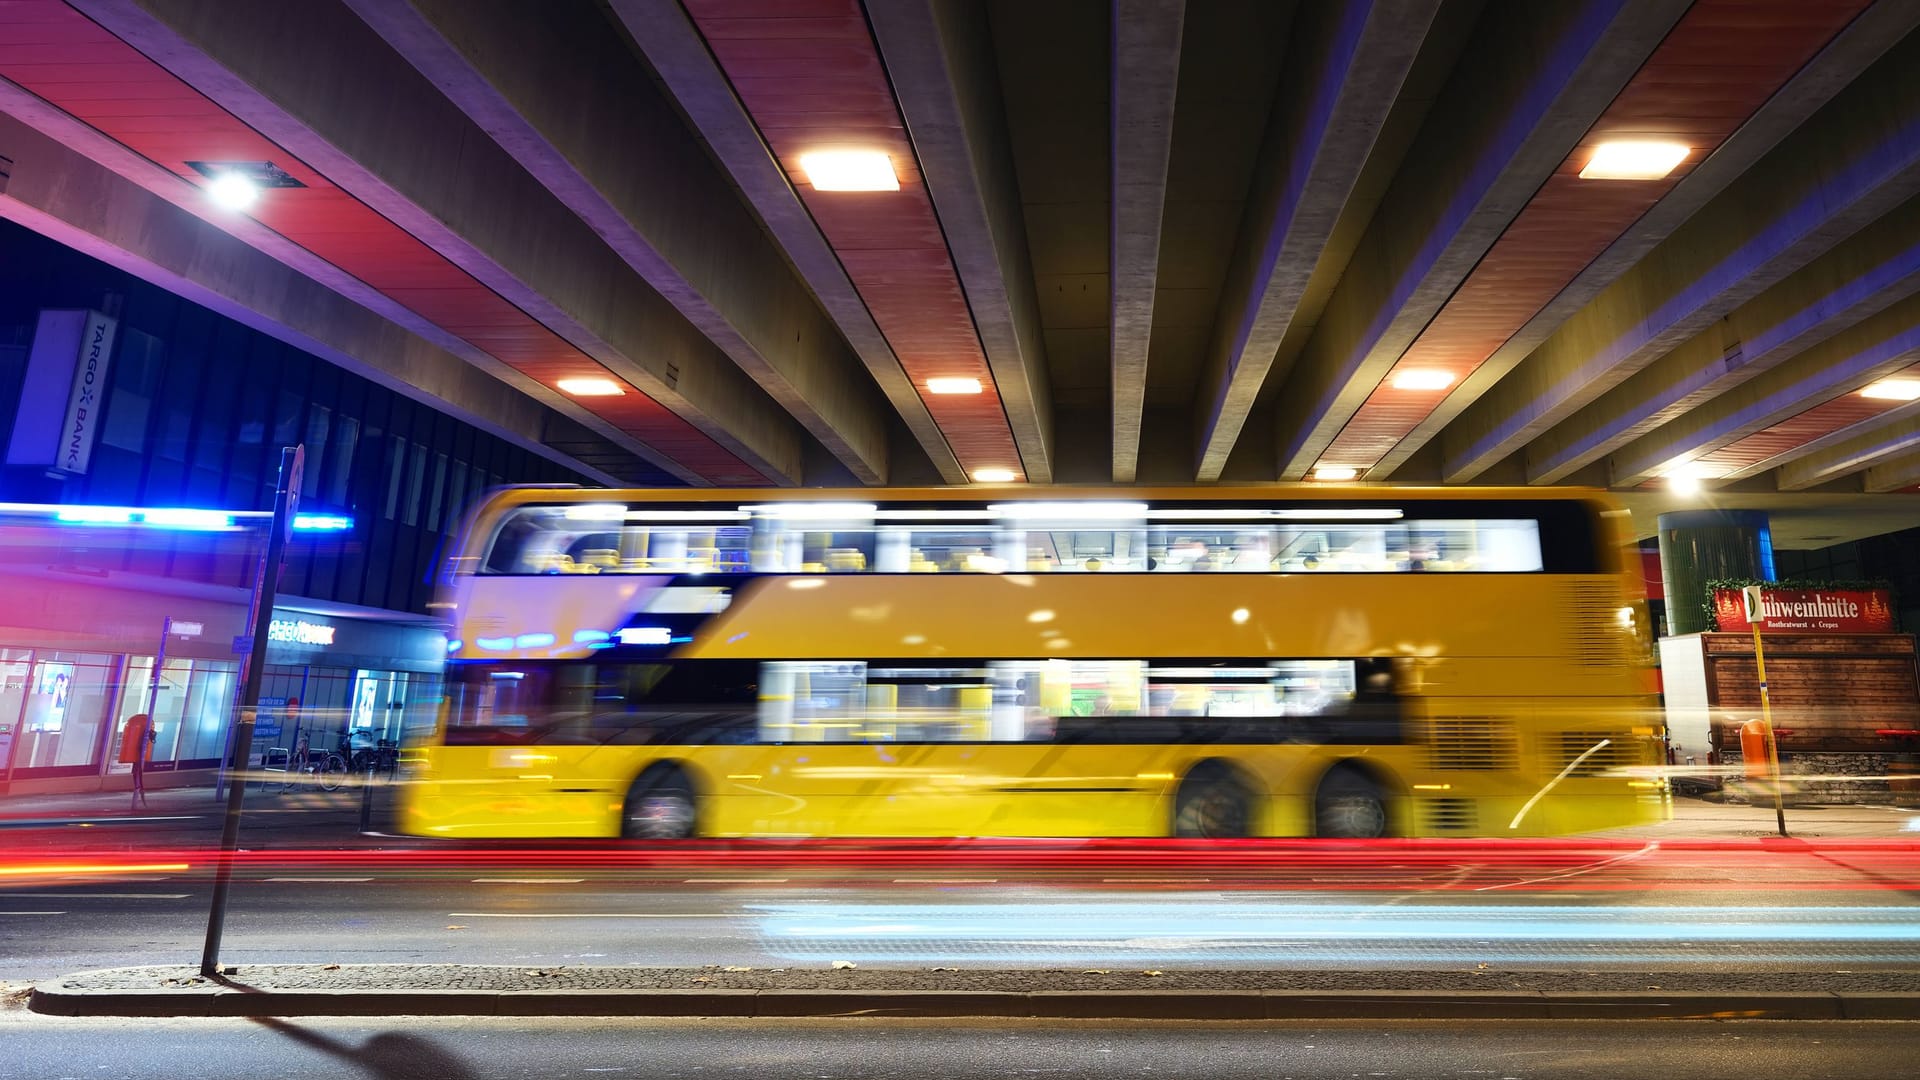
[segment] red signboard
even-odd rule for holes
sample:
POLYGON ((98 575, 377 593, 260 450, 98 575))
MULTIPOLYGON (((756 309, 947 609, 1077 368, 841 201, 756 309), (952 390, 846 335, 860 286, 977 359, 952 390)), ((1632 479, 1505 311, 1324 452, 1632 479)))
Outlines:
MULTIPOLYGON (((1764 617, 1761 630, 1825 633, 1891 633, 1895 629, 1890 590, 1814 589, 1780 589, 1761 586, 1764 617)), ((1736 589, 1719 589, 1714 592, 1714 608, 1719 630, 1731 632, 1750 630, 1741 591, 1736 589)))

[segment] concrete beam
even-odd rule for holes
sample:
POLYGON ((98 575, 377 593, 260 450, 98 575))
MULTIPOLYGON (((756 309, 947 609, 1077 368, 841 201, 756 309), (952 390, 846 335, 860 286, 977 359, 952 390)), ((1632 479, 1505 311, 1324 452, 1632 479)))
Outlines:
POLYGON ((1122 483, 1134 482, 1137 471, 1167 179, 1171 151, 1186 0, 1113 0, 1111 82, 1112 192, 1110 262, 1110 354, 1112 385, 1112 480, 1122 483))
POLYGON ((1865 491, 1875 493, 1900 491, 1920 484, 1920 454, 1913 454, 1874 466, 1867 470, 1864 482, 1865 491))
MULTIPOLYGON (((1664 198, 1630 227, 1468 377, 1368 473, 1375 479, 1396 476, 1401 464, 1432 440, 1480 397, 1509 374, 1573 314, 1641 260, 1685 222, 1805 122, 1891 47, 1920 25, 1920 5, 1877 4, 1860 14, 1755 112, 1706 159, 1694 167, 1664 198)), ((1568 470, 1556 482, 1567 482, 1568 470)))
POLYGON ((1776 424, 1830 399, 1858 389, 1907 368, 1920 359, 1920 297, 1911 297, 1678 417, 1620 450, 1610 459, 1613 485, 1628 487, 1662 473, 1668 466, 1695 458, 1776 424))
POLYGON ((1053 425, 1049 380, 1025 227, 983 5, 967 0, 891 0, 868 6, 867 12, 1001 399, 1028 483, 1052 483, 1054 470, 1053 425))
POLYGON ((250 219, 213 209, 202 190, 10 82, 0 79, 0 156, 12 159, 11 175, 0 198, 1 216, 521 447, 608 484, 623 480, 544 444, 550 410, 572 419, 619 449, 647 458, 689 481, 670 461, 567 399, 465 343, 250 219))
POLYGON ((1873 466, 1892 456, 1920 450, 1920 402, 1884 413, 1819 440, 1820 445, 1803 447, 1796 459, 1779 465, 1775 477, 1778 490, 1799 492, 1873 466))
POLYGON ((773 482, 795 484, 803 480, 803 436, 799 426, 748 377, 617 256, 588 227, 344 6, 333 4, 210 6, 187 0, 76 0, 74 6, 621 377, 773 482))
POLYGON ((1641 369, 1528 445, 1525 452, 1529 483, 1556 483, 1585 465, 1738 386, 1920 290, 1920 199, 1913 200, 1707 327, 1705 331, 1641 369))
POLYGON ((936 422, 833 251, 812 218, 678 0, 609 0, 609 7, 713 155, 861 361, 946 484, 962 484, 969 481, 936 422))
POLYGON ((664 95, 617 34, 609 34, 605 15, 588 5, 545 6, 441 0, 344 0, 358 15, 620 255, 628 265, 768 392, 862 483, 885 483, 889 472, 884 402, 862 365, 828 321, 664 95))
POLYGON ((1218 481, 1262 388, 1273 374, 1281 345, 1300 310, 1311 279, 1440 6, 1437 0, 1381 0, 1370 3, 1304 5, 1295 21, 1281 87, 1261 149, 1261 156, 1196 396, 1197 480, 1218 481))
POLYGON ((1276 414, 1280 479, 1300 479, 1532 196, 1650 54, 1688 5, 1674 0, 1590 0, 1579 3, 1523 5, 1489 10, 1373 220, 1295 367, 1281 388, 1276 414))
MULTIPOLYGON (((1901 43, 1634 267, 1566 321, 1514 372, 1465 411, 1443 436, 1446 480, 1462 483, 1543 434, 1656 360, 1920 191, 1920 38, 1901 43)), ((1576 431, 1549 456, 1554 468, 1593 461, 1622 426, 1608 413, 1596 432, 1576 431)))

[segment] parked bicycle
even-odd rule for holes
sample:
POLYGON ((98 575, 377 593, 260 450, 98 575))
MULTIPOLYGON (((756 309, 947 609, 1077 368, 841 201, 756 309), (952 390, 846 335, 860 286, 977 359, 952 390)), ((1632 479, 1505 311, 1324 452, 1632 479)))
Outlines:
POLYGON ((312 751, 304 736, 294 748, 273 747, 264 752, 262 772, 279 775, 268 777, 265 782, 268 789, 284 793, 299 787, 318 786, 321 790, 330 792, 338 789, 348 776, 349 768, 347 759, 340 752, 312 751))

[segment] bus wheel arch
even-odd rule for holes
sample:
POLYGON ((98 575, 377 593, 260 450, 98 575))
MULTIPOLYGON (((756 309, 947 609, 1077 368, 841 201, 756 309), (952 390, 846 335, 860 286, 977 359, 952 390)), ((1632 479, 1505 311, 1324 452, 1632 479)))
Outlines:
POLYGON ((1405 835, 1406 830, 1399 817, 1404 804, 1399 783, 1387 769, 1361 758, 1347 758, 1333 763, 1319 776, 1311 797, 1312 835, 1317 837, 1363 839, 1405 835))
POLYGON ((623 804, 620 835, 626 839, 670 840, 691 838, 698 835, 701 792, 693 771, 685 762, 670 759, 652 762, 632 781, 623 804))
POLYGON ((1174 798, 1170 834, 1175 837, 1208 838, 1238 838, 1256 836, 1260 805, 1259 788, 1249 773, 1229 760, 1208 757, 1194 764, 1181 779, 1174 798))

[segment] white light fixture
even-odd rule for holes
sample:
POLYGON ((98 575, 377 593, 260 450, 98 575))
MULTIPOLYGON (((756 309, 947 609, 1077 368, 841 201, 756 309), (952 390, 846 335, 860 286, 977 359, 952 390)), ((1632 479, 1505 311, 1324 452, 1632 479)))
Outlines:
POLYGON ((560 390, 571 395, 580 397, 597 396, 622 396, 626 392, 618 383, 610 379, 598 377, 562 378, 555 384, 560 390))
POLYGON ((1356 479, 1360 473, 1356 467, 1342 466, 1319 466, 1314 473, 1314 479, 1320 481, 1350 481, 1356 479))
POLYGON ((258 200, 260 188, 253 180, 236 172, 225 172, 216 176, 205 188, 209 197, 217 206, 229 211, 240 212, 247 210, 258 200))
POLYGON ((740 509, 754 515, 785 520, 842 521, 864 520, 873 518, 878 507, 870 503, 817 503, 795 502, 751 505, 743 505, 740 509))
POLYGON ((1700 491, 1702 480, 1719 478, 1725 475, 1727 469, 1704 461, 1685 462, 1666 474, 1670 489, 1677 494, 1693 494, 1700 491))
POLYGON ((967 377, 938 377, 928 379, 925 384, 928 392, 937 395, 964 395, 979 394, 984 391, 980 379, 967 377))
POLYGON ((1909 401, 1920 399, 1920 379, 1908 378, 1889 378, 1873 383, 1860 391, 1861 396, 1874 399, 1909 401))
POLYGON ((1444 389, 1453 384, 1456 377, 1452 372, 1439 369, 1410 369, 1396 374, 1391 378, 1391 385, 1394 389, 1417 391, 1435 391, 1444 389))
POLYGON ((1005 483, 1014 481, 1017 475, 1013 470, 1004 468, 983 468, 975 470, 972 474, 972 479, 977 482, 984 483, 1005 483))
POLYGON ((1131 521, 1144 519, 1147 512, 1147 504, 1134 502, 1027 502, 1018 503, 994 504, 988 508, 1003 518, 1020 520, 1083 521, 1131 521))
POLYGON ((1585 179, 1648 180, 1664 178, 1688 156, 1690 148, 1682 144, 1650 140, 1620 140, 1600 143, 1596 148, 1592 157, 1578 175, 1585 179))
POLYGON ((899 183, 888 155, 877 151, 836 150, 806 153, 800 156, 799 163, 815 191, 852 192, 899 191, 899 183))

